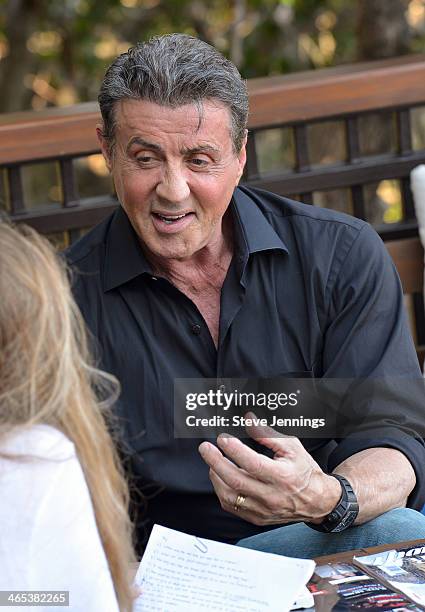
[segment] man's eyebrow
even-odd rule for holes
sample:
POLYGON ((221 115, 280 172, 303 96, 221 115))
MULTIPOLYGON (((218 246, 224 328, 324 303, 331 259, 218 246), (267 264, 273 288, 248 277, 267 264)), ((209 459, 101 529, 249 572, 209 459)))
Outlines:
MULTIPOLYGON (((147 149, 160 153, 164 152, 161 146, 157 144, 147 141, 143 138, 139 136, 134 136, 136 137, 131 138, 126 148, 127 153, 134 144, 139 145, 147 149)), ((213 146, 208 144, 198 145, 194 147, 183 147, 180 152, 184 155, 191 155, 199 153, 219 153, 219 148, 213 146)))
POLYGON ((127 153, 133 145, 136 144, 141 146, 147 149, 161 153, 163 153, 163 150, 160 145, 147 141, 141 137, 138 136, 131 138, 126 148, 127 153))
POLYGON ((188 148, 190 147, 184 147, 181 151, 182 154, 187 155, 199 153, 218 153, 220 152, 219 148, 215 147, 211 145, 206 144, 204 145, 199 145, 194 147, 188 148))

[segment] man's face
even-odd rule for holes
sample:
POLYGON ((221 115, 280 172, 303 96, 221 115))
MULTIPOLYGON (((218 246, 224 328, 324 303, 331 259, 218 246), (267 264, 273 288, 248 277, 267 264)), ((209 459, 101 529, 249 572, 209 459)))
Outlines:
POLYGON ((175 108, 166 107, 142 100, 124 100, 117 104, 115 111, 116 122, 115 149, 109 160, 105 141, 100 137, 102 149, 112 173, 118 197, 134 228, 147 250, 154 255, 168 259, 188 259, 203 248, 220 242, 222 234, 222 219, 231 199, 233 191, 242 174, 246 158, 244 146, 239 154, 235 154, 230 135, 230 114, 227 108, 219 102, 204 101, 201 124, 197 107, 191 104, 175 108))

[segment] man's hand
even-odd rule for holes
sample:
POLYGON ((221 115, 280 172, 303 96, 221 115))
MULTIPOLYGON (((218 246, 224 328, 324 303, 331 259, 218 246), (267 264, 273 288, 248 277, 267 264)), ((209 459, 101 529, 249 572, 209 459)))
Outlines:
MULTIPOLYGON (((256 525, 282 524, 293 521, 307 521, 319 523, 337 504, 341 495, 341 487, 337 480, 323 472, 296 437, 280 437, 276 431, 268 427, 253 426, 246 429, 248 434, 256 441, 274 451, 273 459, 257 453, 235 437, 218 436, 217 443, 222 452, 216 446, 204 441, 199 448, 201 456, 210 467, 210 478, 223 509, 235 514, 256 525), (238 510, 234 508, 238 495, 243 495, 245 500, 238 510)), ((249 418, 255 416, 248 414, 249 418)))

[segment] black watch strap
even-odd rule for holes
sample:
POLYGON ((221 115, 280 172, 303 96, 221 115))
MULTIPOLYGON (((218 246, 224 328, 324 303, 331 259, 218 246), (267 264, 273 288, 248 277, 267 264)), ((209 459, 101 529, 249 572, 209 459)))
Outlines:
POLYGON ((329 474, 340 482, 342 490, 341 498, 333 510, 325 518, 320 524, 316 524, 308 522, 305 523, 307 526, 317 531, 329 533, 334 533, 343 531, 353 524, 359 512, 359 508, 357 498, 348 480, 343 476, 336 474, 329 474))

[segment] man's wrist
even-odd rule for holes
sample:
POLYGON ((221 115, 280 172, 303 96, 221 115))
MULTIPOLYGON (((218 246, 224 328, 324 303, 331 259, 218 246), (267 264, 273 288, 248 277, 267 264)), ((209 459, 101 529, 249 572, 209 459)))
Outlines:
POLYGON ((332 477, 338 480, 341 486, 341 496, 337 504, 329 514, 319 523, 305 522, 306 525, 315 530, 327 533, 334 533, 343 531, 351 526, 357 518, 359 511, 359 507, 356 495, 349 481, 341 475, 332 473, 332 477))
POLYGON ((315 524, 320 524, 332 511, 337 505, 341 499, 342 491, 341 483, 336 478, 331 475, 324 473, 322 493, 321 494, 318 501, 317 508, 319 510, 320 514, 315 513, 315 516, 308 521, 315 524))

